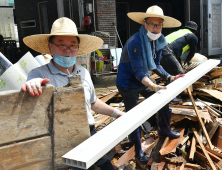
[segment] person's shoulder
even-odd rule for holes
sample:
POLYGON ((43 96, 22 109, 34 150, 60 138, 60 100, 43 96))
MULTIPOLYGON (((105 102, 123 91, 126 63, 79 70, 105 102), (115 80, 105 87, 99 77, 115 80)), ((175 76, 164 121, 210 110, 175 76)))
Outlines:
POLYGON ((39 67, 32 69, 31 72, 41 72, 47 69, 47 65, 49 64, 44 64, 46 65, 43 65, 39 67))
POLYGON ((78 74, 80 74, 82 76, 86 76, 86 75, 90 76, 90 74, 88 70, 84 67, 80 65, 76 64, 75 65, 76 68, 75 69, 77 70, 78 74))
POLYGON ((198 39, 196 35, 192 33, 188 33, 190 34, 187 36, 189 36, 189 40, 192 41, 198 42, 198 39))
POLYGON ((141 40, 139 32, 136 33, 132 36, 134 41, 136 41, 140 43, 141 43, 141 40))
POLYGON ((82 71, 89 71, 87 69, 82 66, 78 64, 75 64, 76 69, 78 69, 82 71))
POLYGON ((45 78, 46 75, 48 71, 47 65, 42 65, 42 66, 35 68, 30 71, 28 75, 27 81, 32 79, 35 78, 45 78))
POLYGON ((132 36, 131 36, 129 40, 130 40, 128 44, 128 47, 136 46, 140 47, 138 46, 142 46, 142 43, 139 33, 136 33, 132 36))

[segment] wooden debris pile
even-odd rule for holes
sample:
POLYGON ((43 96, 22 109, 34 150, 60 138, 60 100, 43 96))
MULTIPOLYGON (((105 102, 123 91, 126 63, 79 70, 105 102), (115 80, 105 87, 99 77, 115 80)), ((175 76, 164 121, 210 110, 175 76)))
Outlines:
MULTIPOLYGON (((140 163, 135 157, 134 146, 127 138, 109 152, 108 155, 110 158, 115 169, 135 170, 139 169, 144 170, 148 169, 153 170, 181 170, 204 169, 222 169, 222 121, 221 117, 222 113, 221 109, 222 93, 222 85, 220 77, 222 77, 222 67, 215 68, 205 75, 178 96, 183 100, 177 103, 170 103, 170 108, 172 109, 171 124, 171 129, 180 133, 181 137, 177 139, 170 139, 169 137, 163 138, 158 138, 157 131, 157 126, 155 120, 155 115, 148 120, 140 127, 141 131, 142 148, 144 153, 150 158, 149 162, 145 165, 140 163)), ((118 91, 114 91, 109 94, 98 97, 108 104, 121 110, 124 111, 124 104, 121 96, 118 91)), ((114 118, 94 113, 94 116, 97 123, 96 126, 96 131, 100 130, 114 120, 114 118)), ((151 75, 158 83, 163 85, 165 82, 160 79, 157 75, 151 75)), ((139 98, 139 102, 145 100, 141 95, 139 98)))

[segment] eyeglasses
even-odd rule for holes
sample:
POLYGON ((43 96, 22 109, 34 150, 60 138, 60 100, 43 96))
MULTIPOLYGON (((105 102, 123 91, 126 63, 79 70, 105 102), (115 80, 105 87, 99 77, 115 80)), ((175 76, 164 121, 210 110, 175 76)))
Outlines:
MULTIPOLYGON (((58 45, 53 42, 50 42, 53 44, 57 46, 59 50, 64 51, 68 49, 68 47, 64 45, 60 44, 58 45)), ((69 50, 73 52, 77 50, 79 47, 79 45, 71 45, 69 48, 69 50)))
POLYGON ((157 27, 155 28, 159 29, 163 27, 163 23, 158 24, 148 23, 146 24, 148 25, 152 28, 157 27))

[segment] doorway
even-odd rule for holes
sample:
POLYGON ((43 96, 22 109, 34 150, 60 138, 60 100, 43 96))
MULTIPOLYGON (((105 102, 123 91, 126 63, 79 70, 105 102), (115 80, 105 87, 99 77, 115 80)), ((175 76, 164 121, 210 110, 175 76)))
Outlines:
MULTIPOLYGON (((141 26, 141 25, 130 19, 127 15, 128 12, 146 12, 147 8, 153 5, 157 5, 161 7, 163 9, 164 15, 169 16, 175 18, 181 22, 182 26, 181 27, 173 28, 163 28, 162 33, 165 36, 181 28, 185 25, 185 23, 189 17, 190 12, 189 11, 189 4, 190 0, 184 0, 180 1, 176 0, 168 0, 167 2, 164 0, 151 1, 143 0, 136 1, 134 0, 116 0, 116 11, 117 25, 117 29, 121 39, 123 46, 129 38, 131 36, 137 32, 138 32, 141 26)), ((121 47, 119 42, 117 47, 121 47)))
POLYGON ((38 4, 39 16, 40 26, 40 30, 42 34, 49 34, 49 30, 48 17, 47 6, 47 2, 41 2, 39 3, 38 4))
MULTIPOLYGON (((117 24, 117 29, 118 33, 123 45, 123 47, 130 36, 130 30, 129 19, 127 15, 127 14, 129 11, 129 6, 128 2, 116 2, 116 8, 117 24)), ((118 38, 118 48, 122 48, 120 43, 118 38)))

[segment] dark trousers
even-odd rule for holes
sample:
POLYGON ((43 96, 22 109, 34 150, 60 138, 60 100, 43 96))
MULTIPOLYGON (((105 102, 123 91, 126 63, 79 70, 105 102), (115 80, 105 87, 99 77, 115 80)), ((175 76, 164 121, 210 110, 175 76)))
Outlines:
POLYGON ((183 74, 185 73, 183 68, 182 65, 181 58, 180 56, 176 56, 173 51, 171 46, 169 45, 168 45, 164 47, 162 51, 161 65, 164 69, 166 71, 170 74, 172 75, 176 75, 183 74))
MULTIPOLYGON (((139 93, 140 94, 145 98, 147 98, 149 97, 155 93, 150 87, 142 86, 138 88, 135 89, 131 88, 127 88, 119 86, 117 86, 118 89, 123 98, 124 103, 126 111, 126 112, 130 110, 136 106, 138 102, 139 93)), ((169 104, 166 105, 159 110, 161 111, 168 111, 169 109, 169 104)), ((148 104, 147 108, 143 108, 145 109, 149 109, 149 105, 148 104)), ((152 81, 156 82, 153 80, 152 80, 152 81)), ((157 102, 159 101, 154 101, 157 102)))
MULTIPOLYGON (((114 170, 113 166, 112 166, 111 162, 108 157, 109 156, 105 155, 102 157, 95 163, 96 164, 92 166, 88 169, 90 170, 94 170, 95 169, 95 165, 98 167, 100 167, 101 170, 114 170)), ((92 137, 94 134, 96 134, 95 127, 94 125, 90 125, 90 133, 92 137)))

